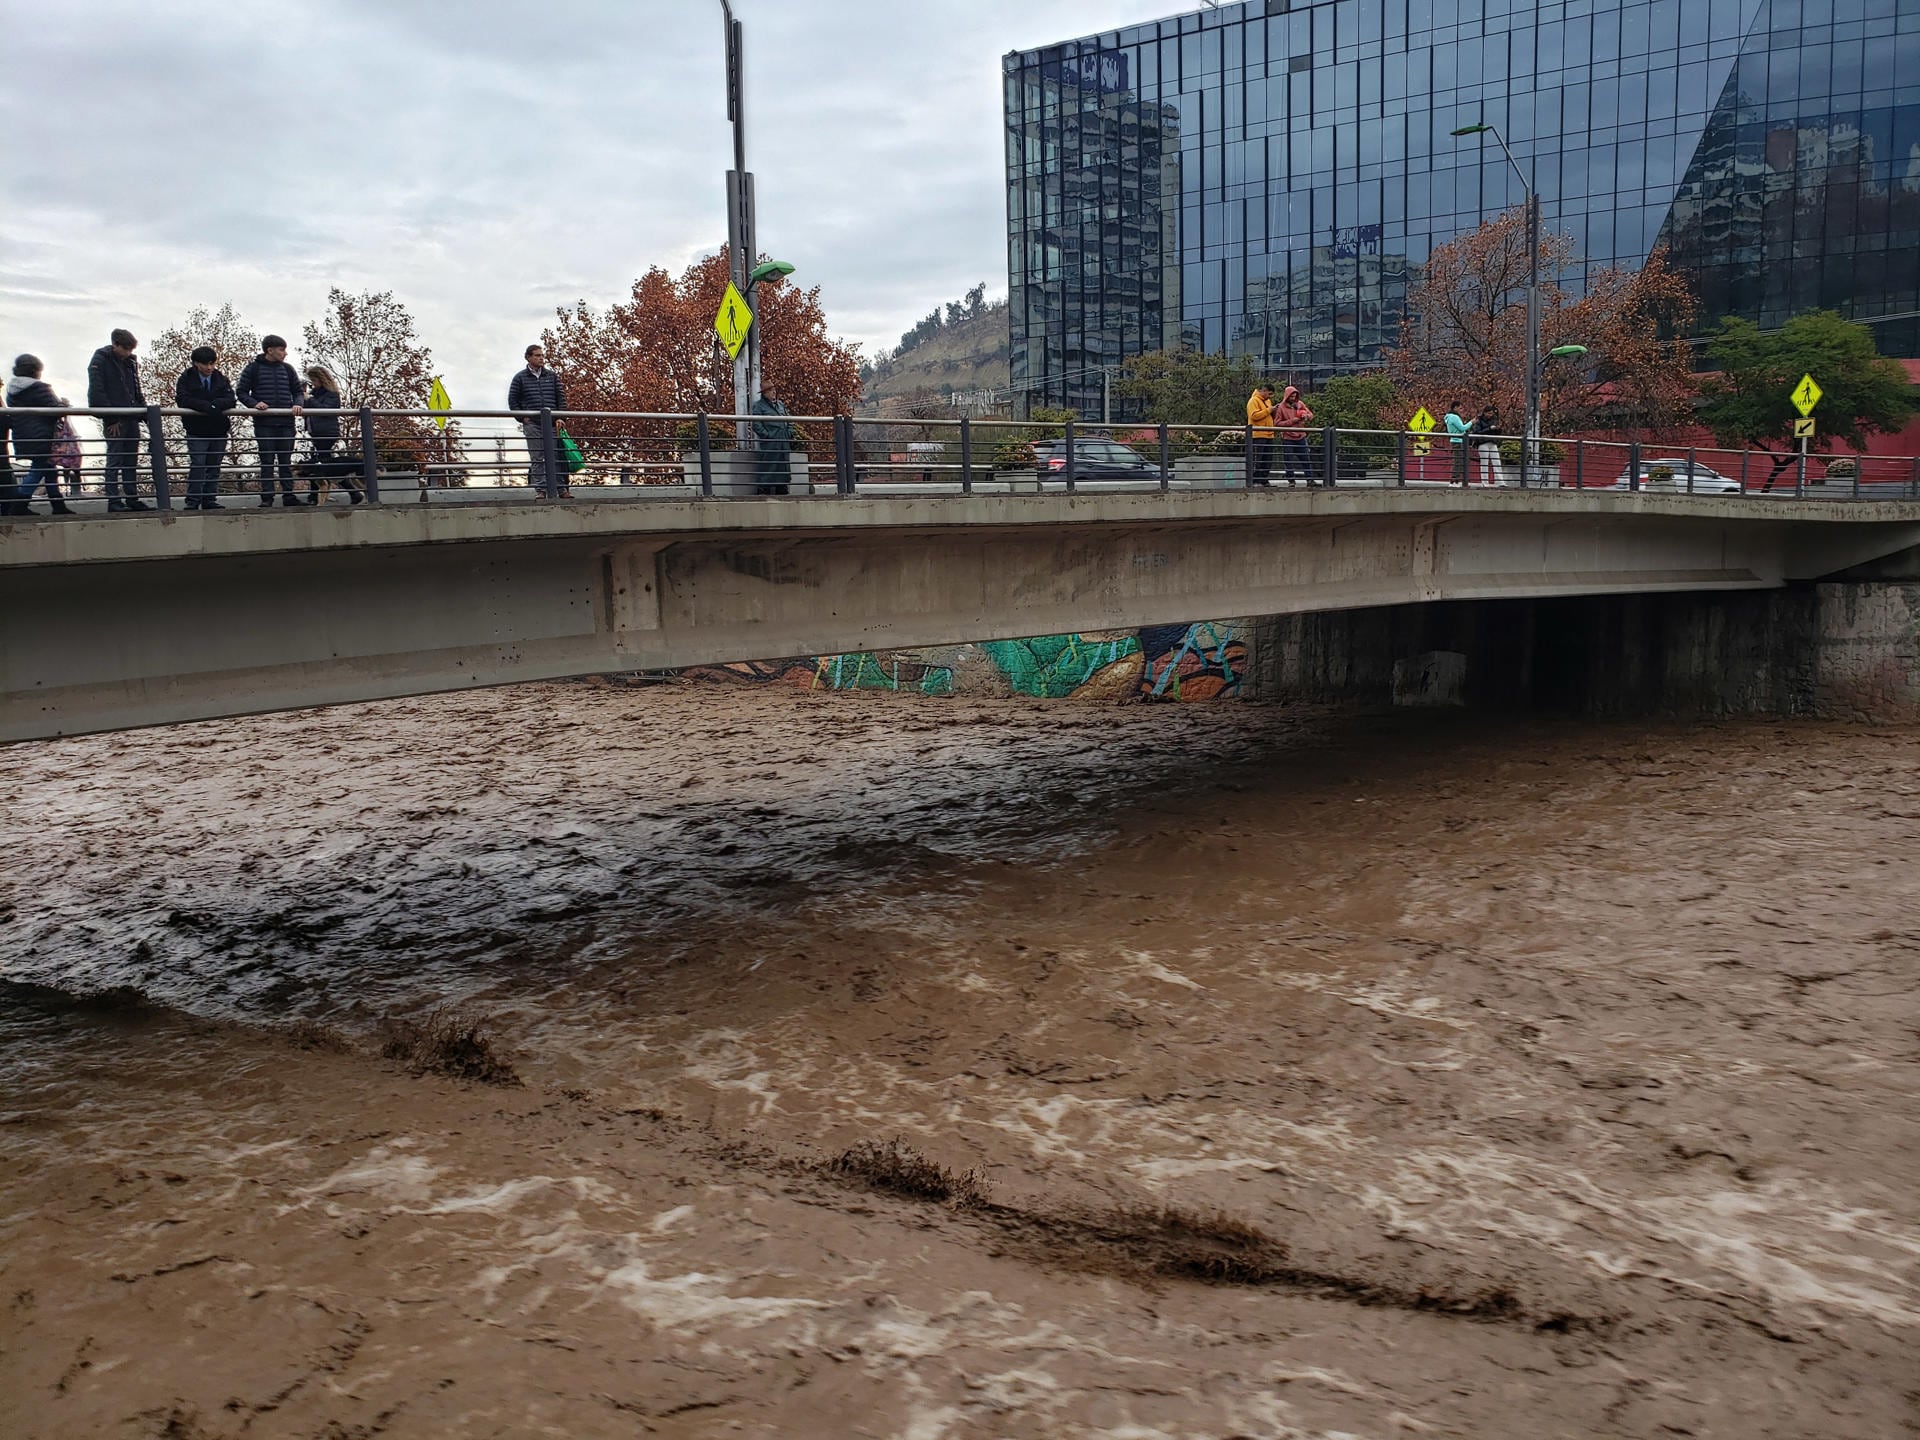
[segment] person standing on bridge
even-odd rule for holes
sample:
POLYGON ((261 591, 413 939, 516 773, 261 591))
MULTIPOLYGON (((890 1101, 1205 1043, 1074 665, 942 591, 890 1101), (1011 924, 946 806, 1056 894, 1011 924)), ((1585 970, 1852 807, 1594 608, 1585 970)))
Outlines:
POLYGON ((30 353, 18 356, 6 389, 6 404, 17 412, 10 418, 15 455, 29 464, 24 489, 11 512, 16 515, 34 514, 27 503, 44 484, 51 502, 51 513, 58 515, 71 514, 60 491, 54 461, 54 446, 58 417, 51 414, 31 414, 27 411, 50 411, 65 404, 42 378, 43 363, 30 353))
POLYGON ((1296 485, 1295 473, 1304 477, 1310 487, 1317 483, 1312 477, 1310 457, 1306 441, 1306 424, 1314 418, 1314 413, 1305 403, 1296 387, 1289 385, 1284 390, 1281 402, 1273 413, 1279 425, 1282 455, 1282 467, 1290 486, 1296 485))
MULTIPOLYGON (((89 363, 88 406, 112 409, 144 408, 146 404, 135 352, 138 341, 130 331, 117 328, 111 332, 109 344, 96 350, 89 363)), ((150 508, 138 495, 138 460, 142 418, 134 416, 107 416, 102 418, 105 456, 104 482, 108 511, 142 511, 150 508)))
POLYGON ((1452 463, 1452 484, 1464 487, 1467 482, 1468 465, 1467 438, 1471 427, 1462 414, 1462 403, 1457 399, 1447 407, 1443 422, 1449 439, 1452 463))
POLYGON ((1274 409, 1271 385, 1263 382, 1256 386, 1246 405, 1247 421, 1251 438, 1251 468, 1247 483, 1251 486, 1267 487, 1270 483, 1274 431, 1273 427, 1274 409))
MULTIPOLYGON (((274 484, 277 477, 287 507, 300 504, 294 490, 292 463, 297 416, 302 415, 305 383, 287 359, 287 341, 271 333, 262 339, 262 353, 247 365, 239 377, 238 400, 257 412, 291 410, 291 415, 257 414, 254 423, 259 456, 260 505, 271 507, 274 502, 274 484)), ((317 497, 309 480, 308 504, 316 503, 317 497)))
POLYGON ((1501 475, 1499 445, 1500 422, 1496 409, 1490 405, 1481 410, 1470 428, 1470 441, 1475 447, 1478 458, 1480 483, 1491 486, 1498 484, 1501 475))
POLYGON ((756 444, 755 466, 756 474, 755 493, 763 495, 787 493, 791 476, 790 448, 794 432, 793 424, 784 418, 789 413, 788 408, 774 393, 771 387, 763 381, 761 395, 752 403, 751 414, 765 418, 751 421, 752 431, 756 444))
POLYGON ((238 405, 230 380, 217 369, 217 353, 212 346, 202 345, 191 351, 191 364, 176 382, 175 401, 178 406, 192 412, 183 420, 190 464, 185 506, 190 510, 224 509, 216 497, 219 475, 229 435, 228 413, 238 405))
MULTIPOLYGON (((556 372, 547 366, 544 348, 536 342, 524 351, 525 367, 512 378, 506 408, 516 411, 561 410, 565 407, 564 388, 556 372)), ((539 420, 536 416, 523 422, 521 428, 527 444, 530 459, 528 482, 542 499, 559 498, 561 490, 559 475, 550 472, 550 459, 539 420)))

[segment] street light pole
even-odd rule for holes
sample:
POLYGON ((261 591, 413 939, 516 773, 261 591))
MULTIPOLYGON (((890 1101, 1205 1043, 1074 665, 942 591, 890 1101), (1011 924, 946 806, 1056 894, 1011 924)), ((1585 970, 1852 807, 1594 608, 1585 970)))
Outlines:
POLYGON ((1527 292, 1527 345, 1523 467, 1534 463, 1540 432, 1540 332, 1541 314, 1539 289, 1540 223, 1539 198, 1530 178, 1521 168, 1496 126, 1481 123, 1461 127, 1451 132, 1455 137, 1477 134, 1492 134, 1522 184, 1526 206, 1526 241, 1529 278, 1527 292))
MULTIPOLYGON (((733 131, 734 166, 726 178, 730 278, 744 299, 752 316, 754 305, 750 276, 757 257, 757 244, 753 178, 745 166, 743 26, 733 17, 729 0, 721 0, 725 28, 727 108, 733 131)), ((733 362, 734 408, 737 414, 750 414, 752 403, 759 398, 759 326, 751 323, 745 347, 733 362)), ((736 446, 750 449, 750 436, 736 436, 736 446)))

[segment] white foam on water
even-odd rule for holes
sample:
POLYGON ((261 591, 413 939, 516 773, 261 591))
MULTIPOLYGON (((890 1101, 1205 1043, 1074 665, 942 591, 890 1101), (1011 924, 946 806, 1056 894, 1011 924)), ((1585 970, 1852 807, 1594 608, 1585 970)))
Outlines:
POLYGON ((646 1260, 635 1258, 606 1273, 601 1286, 617 1293, 620 1301, 656 1324, 669 1328, 684 1328, 721 1322, 736 1327, 748 1327, 782 1319, 801 1311, 827 1308, 827 1302, 805 1298, 727 1294, 727 1287, 738 1282, 732 1277, 701 1272, 655 1277, 646 1260))

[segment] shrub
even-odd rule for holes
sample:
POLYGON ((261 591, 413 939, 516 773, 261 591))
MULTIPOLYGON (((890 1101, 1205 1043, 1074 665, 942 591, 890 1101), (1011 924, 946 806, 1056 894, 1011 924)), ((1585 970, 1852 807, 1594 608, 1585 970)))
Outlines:
POLYGON ((1675 477, 1675 473, 1672 467, 1668 465, 1655 465, 1646 471, 1646 480, 1650 483, 1671 483, 1675 477))
MULTIPOLYGON (((1566 457, 1565 447, 1556 441, 1541 440, 1536 443, 1536 464, 1544 466, 1556 466, 1562 464, 1566 457)), ((1506 439, 1499 443, 1499 453, 1503 465, 1517 466, 1521 463, 1524 441, 1516 439, 1506 439)))
POLYGON ((1837 457, 1826 462, 1824 472, 1826 478, 1839 479, 1853 479, 1859 474, 1858 461, 1850 457, 1837 457))
MULTIPOLYGON (((730 444, 734 437, 733 422, 710 419, 708 425, 710 447, 719 448, 723 443, 730 444)), ((689 450, 697 448, 698 440, 698 426, 696 421, 688 420, 677 423, 673 432, 675 440, 689 450)))
POLYGON ((995 470, 1018 470, 1037 469, 1038 462, 1033 443, 1026 438, 1015 436, 1004 441, 995 449, 992 462, 995 470))

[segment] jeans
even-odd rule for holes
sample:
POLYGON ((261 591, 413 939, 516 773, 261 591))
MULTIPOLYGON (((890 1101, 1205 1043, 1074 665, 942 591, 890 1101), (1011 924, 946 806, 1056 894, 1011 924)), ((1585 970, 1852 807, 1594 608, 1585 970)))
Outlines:
POLYGON ((186 497, 187 508, 197 508, 215 501, 219 475, 228 440, 226 435, 199 436, 187 435, 186 440, 189 457, 189 480, 186 497))
POLYGON ((1282 441, 1282 468, 1290 485, 1295 483, 1293 478, 1296 472, 1312 484, 1311 458, 1306 439, 1302 438, 1287 438, 1282 441))
POLYGON ((1468 469, 1467 447, 1463 441, 1452 441, 1452 479, 1454 483, 1464 485, 1467 479, 1468 469))
POLYGON ((1264 485, 1268 483, 1272 468, 1273 443, 1270 438, 1256 435, 1252 441, 1252 465, 1249 483, 1255 485, 1264 485))
POLYGON ((529 484, 541 493, 554 497, 558 496, 560 488, 559 479, 548 476, 548 457, 540 424, 537 420, 523 423, 523 434, 527 443, 530 461, 528 475, 529 484))
POLYGON ((290 423, 285 426, 256 423, 255 432, 259 455, 260 493, 264 500, 273 494, 273 479, 277 475, 282 492, 289 497, 293 496, 292 459, 294 444, 294 431, 290 423))
POLYGON ((49 439, 17 439, 13 442, 16 459, 28 461, 30 466, 21 499, 31 500, 43 484, 50 499, 58 500, 62 498, 58 480, 58 474, 53 462, 53 440, 49 439))
POLYGON ((136 421, 107 421, 108 429, 104 442, 105 452, 104 481, 108 501, 124 501, 138 498, 139 479, 138 475, 140 430, 136 421))

